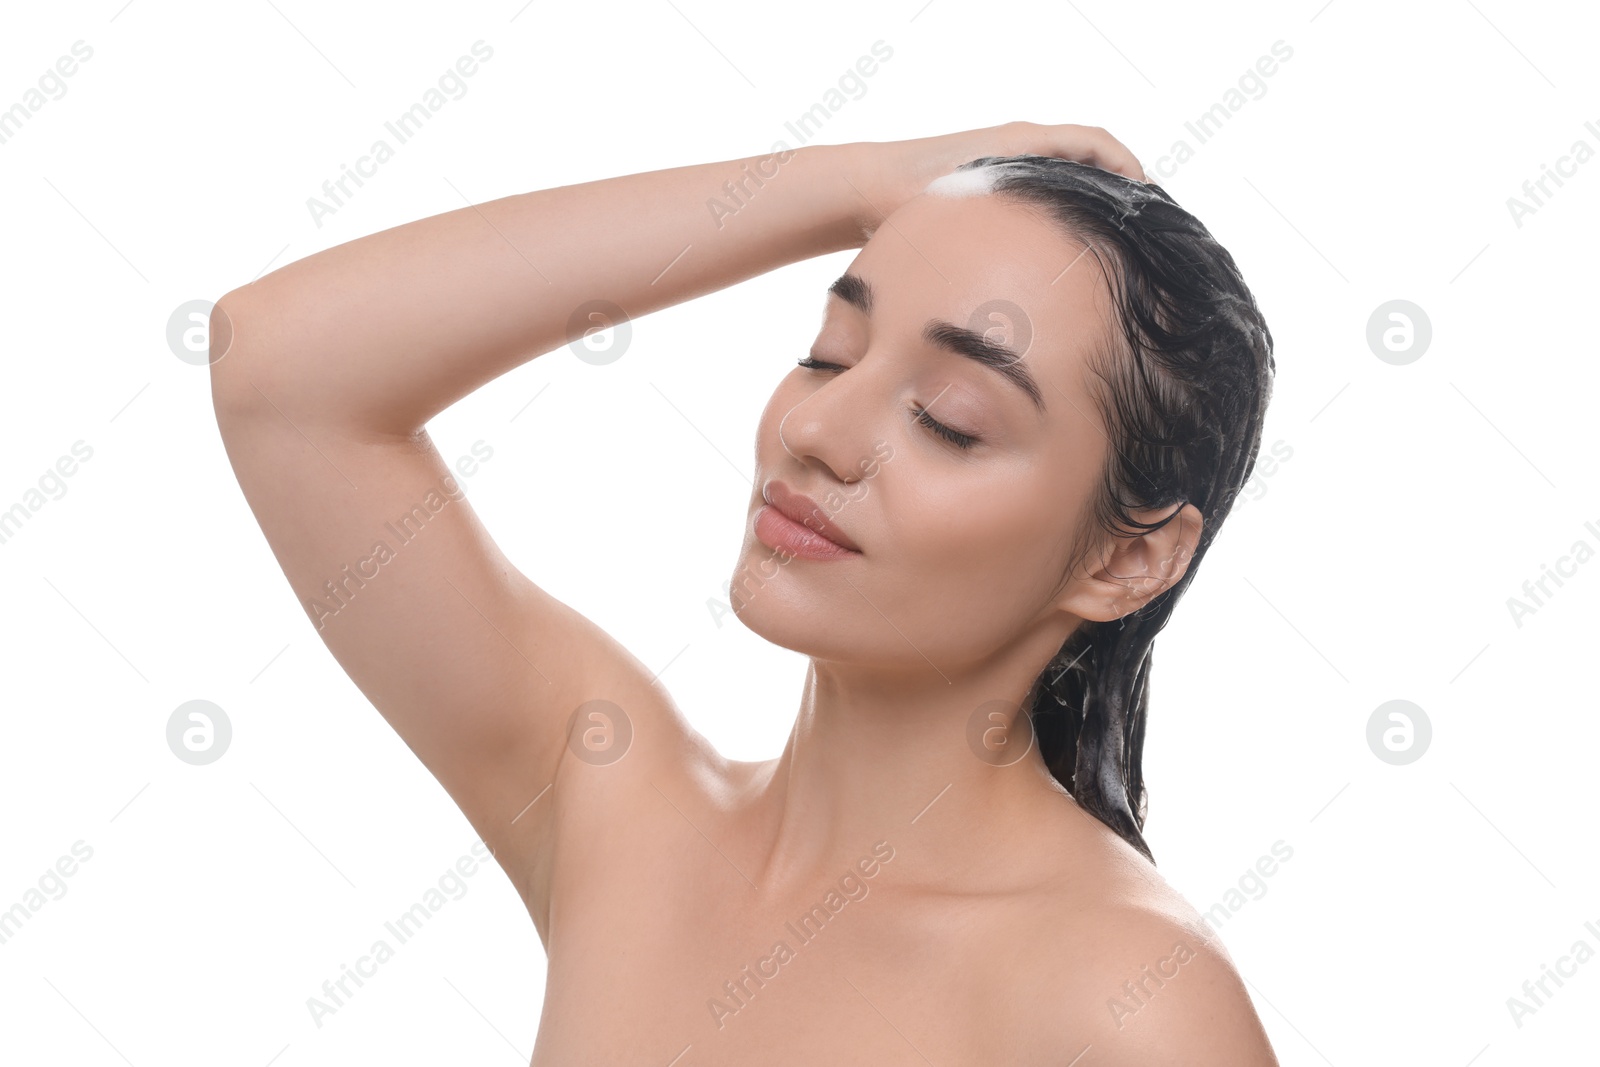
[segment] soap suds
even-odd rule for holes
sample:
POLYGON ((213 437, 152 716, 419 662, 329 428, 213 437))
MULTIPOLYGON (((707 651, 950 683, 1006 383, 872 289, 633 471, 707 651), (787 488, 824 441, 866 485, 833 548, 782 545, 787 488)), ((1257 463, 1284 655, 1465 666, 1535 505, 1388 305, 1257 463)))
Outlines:
POLYGON ((953 198, 988 194, 992 192, 998 168, 992 167, 976 167, 952 172, 934 180, 923 191, 928 194, 953 198))

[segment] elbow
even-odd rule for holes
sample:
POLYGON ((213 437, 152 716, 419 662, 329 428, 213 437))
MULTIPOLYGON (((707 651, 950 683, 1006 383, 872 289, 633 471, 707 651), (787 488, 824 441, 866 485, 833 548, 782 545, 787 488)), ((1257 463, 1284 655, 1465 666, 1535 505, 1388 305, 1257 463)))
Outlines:
POLYGON ((212 306, 208 329, 209 353, 208 357, 212 403, 220 428, 224 431, 241 416, 256 409, 261 401, 262 370, 272 365, 261 344, 259 313, 251 307, 252 299, 243 286, 226 294, 212 306))

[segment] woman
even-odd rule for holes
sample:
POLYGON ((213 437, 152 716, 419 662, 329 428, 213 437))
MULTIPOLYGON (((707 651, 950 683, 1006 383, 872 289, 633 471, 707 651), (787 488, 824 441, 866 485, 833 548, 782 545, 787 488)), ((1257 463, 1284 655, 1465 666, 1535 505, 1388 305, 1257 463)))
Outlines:
MULTIPOLYGON (((1019 123, 937 137, 803 149, 531 192, 419 220, 318 253, 227 294, 213 318, 213 395, 220 428, 240 484, 288 579, 340 664, 462 808, 519 891, 548 953, 548 982, 533 1063, 810 1064, 1275 1065, 1234 964, 1194 911, 1156 873, 1143 837, 1142 739, 1150 646, 1253 467, 1272 368, 1270 336, 1228 253, 1145 176, 1130 151, 1099 128, 1019 123), (634 318, 801 259, 860 248, 828 295, 825 322, 807 357, 781 381, 759 424, 751 518, 729 593, 746 626, 812 660, 792 736, 775 761, 727 761, 692 729, 648 669, 591 622, 516 571, 479 523, 423 428, 431 416, 498 375, 582 336, 597 306, 634 318), (707 207, 731 183, 742 192, 735 218, 707 207)), ((651 475, 694 479, 696 470, 652 456, 651 475)))

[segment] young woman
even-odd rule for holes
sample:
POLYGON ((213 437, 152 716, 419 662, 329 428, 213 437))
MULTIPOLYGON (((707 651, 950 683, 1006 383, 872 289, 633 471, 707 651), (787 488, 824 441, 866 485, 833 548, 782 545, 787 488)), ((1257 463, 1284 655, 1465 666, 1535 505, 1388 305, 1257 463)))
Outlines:
MULTIPOLYGON (((1155 870, 1143 837, 1142 747, 1150 648, 1253 466, 1272 372, 1271 337, 1228 252, 1145 176, 1129 150, 1098 127, 1018 123, 910 141, 814 147, 525 193, 419 220, 318 253, 226 294, 213 316, 214 408, 237 478, 283 570, 334 657, 453 797, 519 891, 548 953, 548 984, 532 1063, 1140 1065, 1263 1067, 1277 1063, 1227 951, 1155 870), (826 297, 826 318, 806 358, 780 382, 759 423, 749 522, 729 593, 745 626, 812 661, 789 742, 773 761, 727 761, 691 727, 649 670, 604 632, 513 568, 480 524, 424 429, 430 417, 499 374, 581 337, 598 305, 634 318, 811 256, 860 249, 826 297), (735 218, 707 209, 731 181, 743 195, 735 218)), ((703 460, 650 451, 648 476, 698 484, 703 460)), ((550 501, 550 521, 573 521, 569 507, 550 501)))

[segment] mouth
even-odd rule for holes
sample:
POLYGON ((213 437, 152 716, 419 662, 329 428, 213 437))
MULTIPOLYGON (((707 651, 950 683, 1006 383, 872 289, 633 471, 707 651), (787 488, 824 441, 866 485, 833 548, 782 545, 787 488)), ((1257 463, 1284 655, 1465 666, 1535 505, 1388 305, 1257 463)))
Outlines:
POLYGON ((798 557, 818 560, 854 557, 862 554, 859 545, 824 513, 823 509, 808 497, 791 490, 781 482, 775 480, 767 483, 763 490, 764 507, 758 510, 754 519, 754 532, 758 540, 770 547, 798 557))

